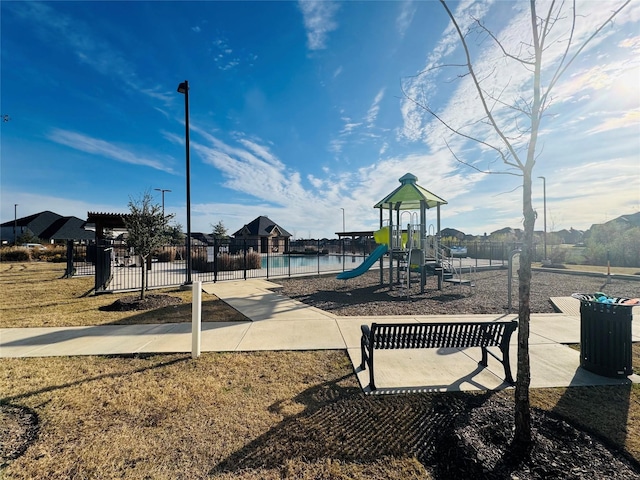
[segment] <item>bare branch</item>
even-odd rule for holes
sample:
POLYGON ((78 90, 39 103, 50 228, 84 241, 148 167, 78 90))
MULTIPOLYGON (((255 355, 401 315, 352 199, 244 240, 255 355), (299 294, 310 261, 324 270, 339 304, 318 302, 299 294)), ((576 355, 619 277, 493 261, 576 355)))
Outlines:
MULTIPOLYGON (((495 171, 483 170, 474 165, 459 158, 445 139, 443 139, 448 149, 456 161, 483 174, 496 174, 518 176, 522 176, 522 173, 513 172, 505 171, 495 171)), ((517 166, 514 167, 517 168, 517 166)))
MULTIPOLYGON (((545 103, 547 97, 554 86, 560 78, 586 47, 608 24, 612 22, 615 17, 631 2, 631 0, 627 0, 624 4, 613 12, 605 22, 593 32, 591 36, 582 44, 566 63, 563 67, 564 57, 556 72, 548 86, 544 96, 545 103)), ((571 37, 573 36, 573 30, 575 23, 575 19, 576 15, 575 10, 575 0, 574 1, 574 9, 572 30, 571 37)), ((570 45, 566 47, 568 52, 570 45)))
MULTIPOLYGON (((466 55, 467 63, 467 67, 472 78, 480 99, 482 105, 489 120, 495 131, 502 140, 504 144, 509 151, 512 157, 517 164, 517 168, 524 170, 524 165, 520 160, 519 156, 506 137, 497 123, 488 107, 473 66, 468 46, 465 39, 455 18, 450 10, 444 0, 440 0, 456 30, 457 31, 466 55)), ((501 153, 504 159, 504 154, 501 153)))
POLYGON ((473 137, 451 126, 427 105, 420 102, 406 93, 403 88, 403 93, 405 97, 414 104, 424 110, 435 118, 446 128, 457 135, 477 143, 485 146, 490 149, 495 151, 501 158, 504 164, 511 166, 515 168, 520 168, 520 165, 510 162, 507 156, 496 146, 475 137, 473 137))
POLYGON ((482 24, 479 20, 474 18, 474 20, 478 27, 493 39, 495 44, 499 47, 502 52, 504 56, 524 65, 534 66, 534 61, 529 61, 514 55, 506 51, 506 50, 502 44, 493 33, 482 24))

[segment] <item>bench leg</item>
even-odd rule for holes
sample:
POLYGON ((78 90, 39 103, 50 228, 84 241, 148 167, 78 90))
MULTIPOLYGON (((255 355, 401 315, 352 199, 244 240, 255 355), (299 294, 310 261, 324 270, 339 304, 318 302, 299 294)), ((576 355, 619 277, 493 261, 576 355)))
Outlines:
POLYGON ((515 383, 512 376, 510 365, 510 360, 508 354, 509 353, 504 351, 502 352, 503 356, 503 364, 505 372, 505 381, 510 384, 514 384, 515 383))
POLYGON ((486 368, 488 365, 488 355, 487 348, 485 347, 481 347, 482 353, 482 358, 479 364, 486 368))
POLYGON ((368 360, 367 349, 364 338, 361 341, 361 362, 360 366, 361 370, 365 370, 366 369, 366 365, 368 360))
POLYGON ((369 385, 372 391, 376 390, 376 388, 374 380, 374 375, 373 362, 371 362, 369 366, 369 375, 370 383, 369 385))

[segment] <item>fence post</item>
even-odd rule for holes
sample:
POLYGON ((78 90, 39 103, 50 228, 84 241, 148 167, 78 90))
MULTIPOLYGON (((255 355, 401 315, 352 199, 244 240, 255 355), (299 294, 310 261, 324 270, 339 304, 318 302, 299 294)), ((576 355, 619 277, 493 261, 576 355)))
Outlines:
POLYGON ((245 238, 244 241, 244 247, 243 252, 244 250, 243 257, 243 277, 245 281, 247 278, 247 242, 245 238))
POLYGON ((269 270, 270 257, 271 249, 267 243, 266 262, 266 270, 267 270, 266 275, 267 281, 269 278, 269 270))
POLYGON ((214 238, 214 257, 213 261, 214 277, 214 283, 218 282, 217 281, 218 273, 218 257, 220 245, 220 243, 217 238, 214 238))
POLYGON ((72 278, 74 271, 73 264, 74 266, 74 244, 73 240, 67 240, 67 247, 66 251, 67 259, 66 265, 65 278, 72 278))

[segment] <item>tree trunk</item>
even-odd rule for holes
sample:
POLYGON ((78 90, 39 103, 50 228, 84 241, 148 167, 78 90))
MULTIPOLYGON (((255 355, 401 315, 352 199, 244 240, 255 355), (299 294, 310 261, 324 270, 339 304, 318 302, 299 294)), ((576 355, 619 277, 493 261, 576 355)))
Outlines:
POLYGON ((524 235, 522 249, 520 256, 519 285, 519 318, 517 362, 518 366, 515 395, 515 428, 514 445, 518 447, 525 447, 531 443, 531 424, 529 390, 530 384, 530 364, 529 349, 530 315, 531 269, 533 254, 533 235, 536 215, 532 207, 531 194, 531 169, 525 169, 523 180, 523 197, 524 235))

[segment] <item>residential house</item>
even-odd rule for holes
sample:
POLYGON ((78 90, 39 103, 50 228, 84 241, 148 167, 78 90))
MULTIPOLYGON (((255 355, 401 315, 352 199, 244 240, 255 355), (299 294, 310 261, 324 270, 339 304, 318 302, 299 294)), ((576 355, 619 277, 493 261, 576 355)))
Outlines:
POLYGON ((265 216, 259 216, 234 233, 233 236, 236 240, 246 241, 249 246, 259 253, 280 253, 288 251, 291 234, 286 230, 265 216))
POLYGON ((49 211, 42 212, 3 223, 0 226, 0 238, 3 244, 12 243, 22 235, 27 235, 35 237, 46 243, 63 243, 70 240, 86 243, 94 239, 94 233, 83 228, 84 220, 71 216, 62 216, 56 213, 49 211))

